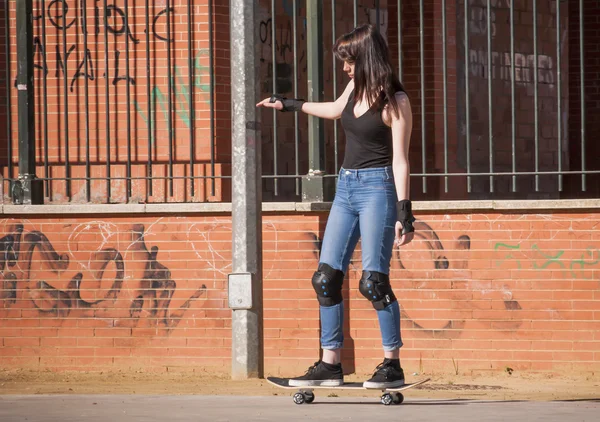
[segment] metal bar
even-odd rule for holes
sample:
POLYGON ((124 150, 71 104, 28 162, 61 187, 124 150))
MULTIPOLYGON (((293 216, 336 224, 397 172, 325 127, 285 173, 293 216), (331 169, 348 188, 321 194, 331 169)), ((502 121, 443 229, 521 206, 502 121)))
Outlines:
MULTIPOLYGON (((427 172, 426 165, 426 124, 425 101, 425 95, 424 52, 424 9, 423 0, 419 0, 419 26, 420 48, 420 72, 421 94, 421 126, 422 156, 422 170, 425 175, 427 172)), ((423 193, 427 193, 427 180, 425 176, 422 178, 423 193)))
POLYGON ((127 155, 127 159, 126 172, 127 176, 126 189, 126 202, 128 202, 132 195, 132 183, 131 179, 132 175, 131 148, 131 103, 130 80, 130 70, 129 31, 129 13, 128 0, 124 0, 125 14, 124 18, 125 36, 125 44, 126 66, 126 101, 127 105, 126 120, 127 155))
POLYGON ((167 36, 167 62, 168 70, 167 68, 168 88, 168 120, 169 140, 168 157, 169 161, 168 165, 169 171, 169 196, 174 196, 173 169, 173 144, 174 140, 173 119, 173 105, 172 101, 173 97, 172 88, 173 83, 172 78, 172 67, 171 46, 172 42, 171 21, 171 0, 166 0, 167 36))
MULTIPOLYGON (((510 43, 511 65, 511 119, 512 123, 511 128, 512 168, 512 173, 516 172, 516 115, 515 98, 516 94, 515 89, 515 64, 514 19, 514 0, 511 0, 510 9, 510 43)), ((513 176, 512 181, 512 192, 517 192, 517 187, 516 176, 513 176)))
MULTIPOLYGON (((488 82, 488 126, 489 148, 489 165, 490 173, 493 173, 494 158, 493 149, 493 117, 492 94, 492 46, 491 15, 491 0, 487 0, 487 38, 488 60, 487 72, 488 82)), ((491 194, 494 192, 494 181, 492 175, 489 180, 490 186, 489 190, 491 194)))
MULTIPOLYGON (((339 170, 338 165, 338 153, 339 155, 338 146, 339 137, 338 132, 338 120, 333 120, 334 142, 334 164, 336 173, 339 170)), ((336 24, 336 0, 331 0, 332 20, 332 45, 335 44, 336 40, 337 25, 336 24)), ((338 95, 337 88, 337 61, 334 53, 332 60, 333 66, 333 100, 335 101, 338 95)))
MULTIPOLYGON (((43 98, 44 103, 43 126, 44 157, 44 174, 46 178, 49 178, 49 151, 48 128, 48 105, 47 82, 47 66, 43 65, 42 76, 43 80, 42 84, 43 98)), ((42 14, 41 24, 42 38, 42 45, 45 50, 47 45, 46 38, 46 25, 45 12, 46 14, 45 0, 41 0, 42 14)), ((45 196, 50 197, 50 184, 49 180, 45 180, 45 196)), ((46 51, 44 51, 45 55, 46 51)))
MULTIPOLYGON (((557 55, 557 132, 557 143, 558 141, 557 149, 558 171, 562 171, 562 100, 561 96, 562 94, 561 71, 561 27, 560 22, 561 18, 560 9, 560 0, 556 0, 556 33, 557 55)), ((558 189, 561 193, 563 189, 563 179, 562 175, 558 175, 558 189)))
MULTIPOLYGON (((307 6, 307 68, 308 102, 317 102, 322 101, 323 81, 323 65, 322 67, 323 47, 322 13, 320 0, 308 0, 306 4, 307 6)), ((309 115, 309 169, 316 171, 323 171, 325 162, 324 157, 325 153, 324 144, 324 133, 323 120, 309 115)))
POLYGON ((353 8, 354 24, 355 29, 358 25, 358 0, 354 0, 353 3, 353 8))
POLYGON ((148 125, 147 123, 148 132, 147 147, 148 147, 147 170, 148 177, 147 182, 147 186, 146 199, 153 195, 152 172, 152 156, 153 138, 152 115, 151 83, 150 58, 150 19, 149 0, 145 0, 145 30, 146 38, 145 36, 146 46, 146 76, 147 80, 146 87, 147 109, 147 113, 148 125))
POLYGON ((403 40, 402 33, 402 0, 397 0, 397 24, 398 38, 397 36, 398 42, 398 63, 399 61, 398 69, 398 73, 400 81, 404 80, 403 79, 403 69, 402 48, 402 44, 403 40))
POLYGON ((209 27, 209 65, 210 71, 209 75, 210 79, 210 135, 210 148, 211 170, 211 196, 214 196, 216 188, 215 183, 216 179, 215 178, 215 78, 214 55, 214 48, 213 1, 215 0, 209 0, 208 3, 209 27))
MULTIPOLYGON (((538 60, 537 25, 537 1, 533 1, 533 43, 534 65, 534 158, 535 172, 539 171, 539 124, 538 107, 539 98, 538 89, 538 60)), ((539 175, 536 174, 535 179, 535 191, 539 192, 539 175)))
MULTIPOLYGON (((294 46, 293 55, 294 65, 293 63, 294 81, 294 98, 298 98, 298 59, 297 55, 298 51, 297 26, 297 0, 293 0, 293 40, 294 46)), ((298 113, 294 113, 294 134, 295 156, 295 175, 299 177, 299 118, 298 113)), ((296 195, 301 195, 301 182, 300 178, 296 178, 296 195)), ((334 81, 334 90, 335 92, 336 68, 335 59, 333 64, 334 68, 333 73, 334 81)), ((332 0, 333 10, 333 24, 335 29, 335 11, 334 0, 332 0)), ((337 135, 337 127, 334 126, 334 133, 337 135)), ((336 138, 336 144, 335 146, 337 150, 337 136, 336 138)))
MULTIPOLYGON (((276 65, 277 61, 276 54, 276 4, 275 0, 271 0, 271 10, 272 14, 271 29, 271 37, 272 69, 272 89, 273 93, 277 93, 277 70, 276 65)), ((277 114, 277 110, 273 109, 272 115, 273 117, 273 173, 276 177, 278 174, 278 151, 277 114)), ((278 197, 278 179, 274 178, 274 195, 278 197)))
MULTIPOLYGON (((329 201, 334 189, 331 184, 325 184, 326 180, 323 176, 326 170, 325 161, 326 150, 325 146, 324 123, 323 119, 312 116, 308 116, 308 155, 309 171, 302 183, 302 200, 316 202, 329 201)), ((309 102, 319 102, 323 100, 323 67, 322 63, 323 57, 323 2, 319 0, 306 0, 307 38, 307 89, 309 102)))
MULTIPOLYGON (((470 80, 469 74, 470 70, 469 61, 469 1, 464 1, 464 42, 465 50, 464 54, 465 66, 465 117, 466 141, 467 174, 471 173, 470 141, 470 80)), ((470 193, 472 187, 471 182, 471 177, 467 175, 467 192, 470 193)))
MULTIPOLYGON (((18 180, 14 184, 15 188, 11 192, 15 204, 38 204, 42 202, 41 182, 36 180, 35 115, 34 66, 33 43, 33 0, 23 0, 16 3, 17 70, 18 111, 18 180)), ((7 113, 7 118, 11 119, 11 114, 7 113)), ((11 63, 8 57, 6 62, 11 63)), ((8 91, 7 95, 12 94, 8 91)))
MULTIPOLYGON (((537 172, 533 171, 517 172, 494 172, 493 174, 488 172, 472 172, 426 173, 411 173, 411 177, 420 177, 424 176, 441 177, 474 176, 488 177, 492 175, 496 177, 525 176, 529 176, 537 174, 542 175, 580 175, 584 173, 587 175, 594 174, 600 174, 600 170, 574 170, 572 171, 541 171, 537 172)), ((282 174, 277 176, 271 175, 262 175, 262 179, 276 178, 292 178, 305 177, 301 175, 286 175, 282 174)), ((168 176, 152 176, 153 179, 164 180, 171 178, 168 176)), ((176 180, 180 179, 183 180, 192 178, 189 176, 175 176, 172 178, 176 180)), ((324 178, 337 178, 338 174, 328 174, 321 176, 324 178)), ((75 181, 85 181, 86 177, 73 177, 69 179, 75 181)), ((209 179, 213 176, 195 176, 194 179, 209 179)), ((105 177, 91 177, 91 181, 100 180, 105 180, 105 177)), ((120 177, 116 176, 112 180, 126 180, 125 176, 120 177)), ((218 176, 219 179, 231 179, 233 176, 218 176)), ((66 178, 56 177, 52 177, 51 180, 66 180, 66 178)), ((148 176, 140 176, 139 179, 148 179, 148 176)), ((46 178, 37 178, 40 180, 46 180, 46 178)))
POLYGON ((190 155, 191 197, 193 198, 195 194, 194 172, 195 152, 195 123, 194 94, 193 54, 192 43, 192 25, 193 15, 192 11, 191 0, 187 0, 187 15, 188 47, 188 78, 189 82, 188 97, 189 101, 188 103, 190 127, 190 136, 189 143, 190 155))
POLYGON ((586 126, 585 103, 585 76, 584 53, 584 43, 583 0, 579 0, 579 21, 580 43, 580 84, 581 128, 581 157, 582 179, 582 191, 586 191, 586 176, 585 172, 586 166, 586 155, 585 151, 586 139, 585 140, 586 133, 585 124, 586 126))
POLYGON ((442 177, 449 176, 492 176, 496 177, 511 176, 515 176, 554 175, 562 174, 565 175, 578 175, 600 174, 600 170, 593 171, 591 170, 580 170, 576 171, 564 171, 560 172, 556 171, 538 171, 510 172, 496 172, 492 173, 486 172, 475 172, 451 173, 447 174, 443 173, 411 173, 411 177, 433 176, 442 177))
POLYGON ((10 26, 10 12, 9 1, 4 1, 5 11, 5 41, 6 67, 5 71, 6 79, 5 81, 6 85, 7 129, 7 169, 8 173, 7 177, 12 181, 13 177, 12 160, 12 122, 11 115, 12 117, 11 109, 12 103, 11 99, 12 89, 10 81, 11 81, 11 71, 10 26))
MULTIPOLYGON (((173 180, 184 180, 191 179, 191 176, 173 176, 173 180)), ((152 176, 153 179, 162 180, 167 180, 171 178, 167 175, 168 176, 152 176)), ((73 177, 69 179, 75 181, 84 181, 86 180, 85 176, 81 177, 73 177)), ((116 176, 111 179, 114 180, 125 180, 128 178, 125 176, 116 176)), ((214 176, 198 176, 198 175, 193 178, 198 179, 210 179, 214 176)), ((105 177, 91 177, 90 180, 105 180, 105 177)), ((66 180, 66 178, 56 177, 51 177, 50 180, 66 180)), ((231 178, 231 176, 218 176, 219 179, 227 179, 231 178)), ((289 177, 287 178, 297 177, 294 175, 280 175, 280 177, 289 177)), ((135 179, 148 179, 150 176, 140 176, 135 179)), ((38 178, 38 180, 45 180, 45 178, 38 178)), ((266 178, 268 176, 262 176, 266 178)))
POLYGON ((83 16, 83 27, 84 57, 84 82, 85 120, 86 153, 86 198, 87 202, 91 202, 91 183, 90 179, 91 174, 90 163, 90 140, 89 117, 89 91, 88 68, 88 36, 87 17, 87 0, 82 0, 83 16))
POLYGON ((63 63, 63 96, 65 139, 65 153, 66 197, 71 198, 70 179, 70 166, 69 143, 68 98, 67 56, 67 23, 66 19, 67 11, 67 1, 62 1, 63 27, 62 31, 63 51, 63 55, 62 59, 63 63))
POLYGON ((231 316, 231 333, 232 337, 231 356, 231 375, 233 379, 259 378, 263 376, 263 310, 262 255, 262 226, 261 203, 262 199, 261 164, 261 136, 258 121, 260 115, 255 106, 259 91, 258 76, 259 62, 257 49, 260 44, 258 40, 259 21, 254 0, 230 0, 231 72, 231 102, 237 106, 233 108, 231 121, 232 133, 232 185, 236 188, 232 189, 232 272, 242 276, 242 280, 250 281, 250 286, 230 284, 230 294, 235 293, 238 298, 250 302, 248 307, 233 309, 231 316), (243 290, 235 287, 250 287, 243 290))
POLYGON ((109 84, 109 72, 108 49, 108 13, 107 0, 104 0, 103 4, 104 10, 104 62, 105 70, 104 68, 105 78, 105 125, 106 135, 105 133, 106 141, 106 172, 107 194, 107 202, 111 203, 111 159, 110 150, 111 146, 110 127, 110 117, 109 84))
MULTIPOLYGON (((443 108, 444 130, 444 169, 445 173, 448 173, 448 118, 447 83, 447 36, 446 21, 447 17, 446 12, 446 0, 442 0, 442 50, 443 58, 442 56, 443 80, 443 108)), ((449 179, 445 176, 444 185, 445 193, 448 193, 448 185, 449 179)))

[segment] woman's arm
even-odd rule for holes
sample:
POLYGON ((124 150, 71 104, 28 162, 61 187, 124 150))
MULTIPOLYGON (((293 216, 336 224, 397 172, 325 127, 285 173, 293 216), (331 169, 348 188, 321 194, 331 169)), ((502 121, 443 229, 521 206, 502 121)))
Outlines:
MULTIPOLYGON (((391 123, 393 147, 393 157, 392 164, 395 184, 397 193, 398 201, 406 200, 410 200, 410 168, 408 158, 409 148, 412 129, 412 112, 409 99, 406 94, 402 92, 397 92, 396 97, 399 108, 399 117, 390 112, 391 118, 391 123)), ((414 235, 414 233, 410 233, 402 234, 402 225, 399 221, 396 225, 396 241, 400 246, 409 243, 414 235)), ((412 209, 410 213, 412 216, 412 209)))
MULTIPOLYGON (((307 114, 322 118, 334 120, 340 118, 342 112, 348 101, 350 93, 354 88, 354 82, 351 80, 340 97, 335 102, 304 102, 302 105, 301 110, 307 114)), ((261 107, 274 108, 278 110, 283 110, 283 105, 281 101, 270 102, 270 97, 257 104, 257 107, 261 107)))

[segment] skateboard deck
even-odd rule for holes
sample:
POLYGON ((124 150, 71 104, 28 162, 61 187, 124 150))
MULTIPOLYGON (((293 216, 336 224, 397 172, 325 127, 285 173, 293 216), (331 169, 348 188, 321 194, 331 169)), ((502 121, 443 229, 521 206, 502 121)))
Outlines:
POLYGON ((345 383, 340 386, 305 386, 301 387, 289 385, 289 378, 266 377, 267 382, 279 388, 297 390, 293 397, 295 404, 313 403, 315 397, 314 390, 318 389, 339 390, 375 390, 382 391, 381 403, 385 405, 400 404, 404 401, 404 395, 400 392, 423 384, 429 381, 429 378, 418 381, 413 383, 409 383, 399 387, 393 388, 365 388, 361 382, 355 382, 345 383))

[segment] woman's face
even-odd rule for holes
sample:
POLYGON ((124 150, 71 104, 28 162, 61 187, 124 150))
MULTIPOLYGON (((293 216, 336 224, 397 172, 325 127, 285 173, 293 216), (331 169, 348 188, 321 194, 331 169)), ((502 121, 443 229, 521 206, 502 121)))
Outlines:
POLYGON ((351 79, 353 78, 354 74, 354 70, 355 66, 354 62, 344 61, 344 65, 343 69, 348 75, 351 79))

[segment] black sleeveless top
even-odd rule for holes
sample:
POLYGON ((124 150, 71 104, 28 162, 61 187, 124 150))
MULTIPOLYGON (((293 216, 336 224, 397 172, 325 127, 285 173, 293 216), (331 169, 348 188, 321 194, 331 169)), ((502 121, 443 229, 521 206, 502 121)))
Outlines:
POLYGON ((391 166, 392 162, 392 135, 391 128, 384 123, 382 117, 382 110, 377 110, 372 107, 359 117, 355 117, 354 112, 355 103, 353 99, 354 91, 352 91, 348 102, 341 115, 341 122, 346 135, 346 144, 344 160, 342 166, 344 169, 360 169, 391 166))

